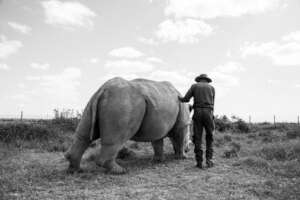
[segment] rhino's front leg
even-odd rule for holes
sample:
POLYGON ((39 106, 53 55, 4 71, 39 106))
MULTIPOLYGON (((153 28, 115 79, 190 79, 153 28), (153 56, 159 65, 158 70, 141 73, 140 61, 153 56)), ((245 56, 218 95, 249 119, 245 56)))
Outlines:
POLYGON ((185 153, 184 142, 182 139, 175 137, 177 138, 171 137, 170 138, 170 139, 172 143, 175 155, 175 159, 186 159, 187 157, 185 153))
POLYGON ((163 142, 163 138, 152 142, 153 150, 154 150, 154 154, 153 161, 157 162, 161 162, 164 161, 165 157, 164 156, 163 147, 164 143, 163 142))
POLYGON ((73 142, 73 143, 69 149, 65 154, 65 158, 69 161, 69 167, 67 170, 68 173, 78 172, 82 171, 80 169, 80 162, 83 154, 88 147, 90 142, 89 143, 89 139, 76 136, 73 142))
POLYGON ((179 150, 176 154, 175 152, 175 158, 178 159, 186 159, 187 157, 186 152, 185 154, 184 148, 182 145, 180 148, 179 146, 179 150))

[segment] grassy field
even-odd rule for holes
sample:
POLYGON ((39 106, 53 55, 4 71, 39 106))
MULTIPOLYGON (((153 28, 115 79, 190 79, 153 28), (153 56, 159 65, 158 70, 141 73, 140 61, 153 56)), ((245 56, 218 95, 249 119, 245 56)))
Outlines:
POLYGON ((250 199, 248 200, 261 199, 300 200, 300 128, 290 124, 281 124, 275 128, 268 124, 253 125, 245 134, 233 129, 224 129, 215 133, 215 153, 214 157, 215 167, 208 169, 200 170, 194 167, 195 163, 192 150, 188 155, 188 160, 173 160, 172 149, 167 139, 165 149, 167 156, 166 161, 162 163, 153 163, 151 159, 153 154, 151 146, 147 143, 129 143, 135 154, 118 161, 129 170, 128 174, 116 176, 105 173, 104 169, 96 166, 90 156, 94 150, 93 148, 88 149, 82 162, 83 173, 71 174, 66 174, 67 163, 62 155, 70 144, 72 135, 77 122, 72 121, 64 122, 48 120, 44 121, 28 121, 22 122, 6 121, 0 123, 0 199, 143 199, 159 200, 168 199, 208 199, 215 200, 250 199))

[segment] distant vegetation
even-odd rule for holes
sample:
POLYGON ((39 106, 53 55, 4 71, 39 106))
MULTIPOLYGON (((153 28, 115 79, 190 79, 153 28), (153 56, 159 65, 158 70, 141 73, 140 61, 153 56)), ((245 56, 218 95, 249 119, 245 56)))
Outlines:
POLYGON ((225 115, 221 116, 216 116, 215 119, 216 130, 217 130, 221 132, 229 131, 244 133, 248 133, 250 130, 249 124, 248 124, 242 119, 238 117, 234 116, 230 117, 232 118, 230 119, 225 115))

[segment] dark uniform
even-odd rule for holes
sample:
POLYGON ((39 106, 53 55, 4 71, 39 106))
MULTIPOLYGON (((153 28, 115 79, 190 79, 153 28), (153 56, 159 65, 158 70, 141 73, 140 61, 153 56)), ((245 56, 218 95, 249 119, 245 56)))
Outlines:
POLYGON ((214 110, 215 88, 208 83, 212 81, 205 75, 201 75, 196 78, 197 83, 193 84, 184 97, 178 99, 182 102, 189 102, 192 96, 194 99, 194 103, 193 107, 194 111, 193 120, 193 129, 194 133, 193 138, 193 142, 195 146, 194 151, 198 168, 202 168, 203 155, 202 144, 202 138, 203 128, 205 128, 206 134, 206 163, 208 167, 212 167, 213 165, 212 159, 213 155, 213 149, 212 145, 213 141, 214 121, 213 110, 214 110), (204 78, 207 81, 199 81, 204 78))

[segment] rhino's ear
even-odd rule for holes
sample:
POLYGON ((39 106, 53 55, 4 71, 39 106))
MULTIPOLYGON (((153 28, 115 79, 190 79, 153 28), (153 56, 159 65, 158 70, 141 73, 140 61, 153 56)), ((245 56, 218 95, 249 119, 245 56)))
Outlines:
POLYGON ((193 108, 194 107, 190 104, 188 104, 189 108, 190 113, 191 112, 193 108))

